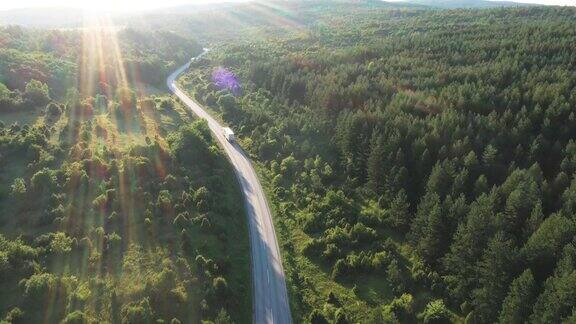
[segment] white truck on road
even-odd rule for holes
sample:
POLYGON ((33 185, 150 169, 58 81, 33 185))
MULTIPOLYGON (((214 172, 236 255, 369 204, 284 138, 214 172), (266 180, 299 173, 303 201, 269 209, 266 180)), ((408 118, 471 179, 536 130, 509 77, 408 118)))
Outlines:
POLYGON ((235 139, 234 133, 231 128, 227 127, 224 127, 223 129, 225 138, 228 142, 232 143, 236 140, 235 139))

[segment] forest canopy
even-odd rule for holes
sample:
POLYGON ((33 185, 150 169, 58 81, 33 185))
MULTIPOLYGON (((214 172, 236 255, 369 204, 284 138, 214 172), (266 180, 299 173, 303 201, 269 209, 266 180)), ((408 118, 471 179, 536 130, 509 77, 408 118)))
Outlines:
POLYGON ((332 8, 321 0, 285 6, 284 16, 294 23, 263 28, 256 19, 232 42, 220 43, 179 81, 199 101, 233 124, 243 145, 259 161, 276 211, 295 320, 317 322, 499 322, 504 323, 573 321, 576 303, 574 251, 576 232, 574 213, 576 109, 576 9, 545 7, 447 11, 399 8, 370 1, 342 2, 332 8), (219 88, 210 76, 218 69, 227 69, 239 79, 241 93, 219 88))
POLYGON ((251 319, 248 242, 242 199, 233 171, 203 122, 196 119, 163 88, 168 74, 202 49, 195 40, 160 30, 153 33, 128 28, 117 31, 96 28, 88 31, 70 30, 42 30, 7 27, 0 31, 0 323, 197 323, 205 321, 248 323, 251 319))
POLYGON ((531 7, 478 10, 438 10, 372 0, 246 2, 193 13, 165 12, 127 20, 115 28, 75 29, 29 29, 10 25, 0 29, 0 322, 110 323, 247 323, 251 321, 250 257, 243 202, 234 173, 204 121, 197 119, 165 89, 166 76, 209 46, 210 52, 194 62, 178 82, 191 96, 234 129, 239 143, 255 162, 274 214, 294 322, 317 323, 575 323, 576 319, 576 9, 568 7, 531 7))

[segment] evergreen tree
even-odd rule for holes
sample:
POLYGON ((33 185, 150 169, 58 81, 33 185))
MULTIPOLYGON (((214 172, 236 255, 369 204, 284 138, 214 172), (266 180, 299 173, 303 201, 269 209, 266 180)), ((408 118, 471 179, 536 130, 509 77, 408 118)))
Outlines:
POLYGON ((531 271, 527 269, 511 283, 508 293, 502 304, 502 308, 498 320, 499 323, 524 323, 528 318, 532 311, 532 306, 534 303, 536 297, 537 289, 535 281, 531 271))

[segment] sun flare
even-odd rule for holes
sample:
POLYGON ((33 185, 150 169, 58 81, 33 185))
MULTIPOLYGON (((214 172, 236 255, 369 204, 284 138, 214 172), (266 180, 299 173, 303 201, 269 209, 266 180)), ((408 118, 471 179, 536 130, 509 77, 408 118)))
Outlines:
POLYGON ((94 12, 98 13, 105 12, 110 12, 114 13, 121 12, 125 12, 144 11, 162 8, 167 8, 181 5, 208 4, 222 2, 241 2, 250 0, 165 0, 161 1, 153 0, 21 0, 21 1, 9 3, 8 1, 0 1, 0 10, 46 7, 65 8, 72 8, 81 9, 89 13, 94 12))
POLYGON ((130 0, 102 0, 98 1, 75 1, 73 5, 85 10, 89 12, 117 12, 138 10, 147 9, 151 8, 152 2, 148 1, 130 0))

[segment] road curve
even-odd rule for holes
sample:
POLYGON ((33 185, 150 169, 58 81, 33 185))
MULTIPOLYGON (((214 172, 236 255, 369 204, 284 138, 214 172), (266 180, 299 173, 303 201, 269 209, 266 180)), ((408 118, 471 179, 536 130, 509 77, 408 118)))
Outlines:
MULTIPOLYGON (((214 135, 227 154, 233 166, 244 195, 249 227, 251 254, 251 267, 253 286, 253 322, 258 324, 263 323, 292 323, 283 269, 277 241, 271 215, 264 192, 252 165, 250 161, 239 145, 230 143, 225 138, 223 134, 223 127, 214 119, 197 103, 185 94, 177 85, 175 81, 180 74, 189 68, 190 62, 171 73, 167 80, 167 85, 170 90, 199 117, 205 119, 214 135)), ((206 53, 207 49, 195 59, 206 53)))

